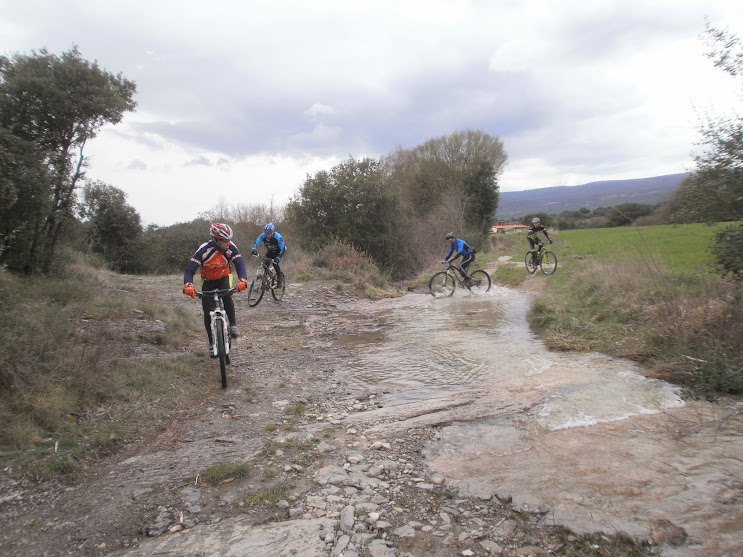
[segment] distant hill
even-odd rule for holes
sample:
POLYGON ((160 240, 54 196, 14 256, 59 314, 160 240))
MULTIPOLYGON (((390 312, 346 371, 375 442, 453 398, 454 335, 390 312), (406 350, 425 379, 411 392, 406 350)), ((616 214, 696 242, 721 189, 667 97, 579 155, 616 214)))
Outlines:
POLYGON ((527 214, 538 212, 556 214, 570 210, 575 210, 585 207, 592 210, 601 207, 607 207, 629 202, 648 204, 655 204, 668 200, 689 173, 680 173, 669 175, 638 179, 603 181, 574 186, 558 186, 511 192, 501 192, 496 221, 519 218, 527 214))

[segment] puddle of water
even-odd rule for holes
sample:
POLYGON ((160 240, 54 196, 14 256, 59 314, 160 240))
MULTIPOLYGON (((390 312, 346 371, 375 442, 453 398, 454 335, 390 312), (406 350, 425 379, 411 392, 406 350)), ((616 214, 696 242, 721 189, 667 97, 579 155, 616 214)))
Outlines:
POLYGON ((690 545, 665 551, 664 555, 703 555, 712 548, 719 554, 743 554, 743 474, 743 413, 727 408, 731 416, 714 427, 703 427, 705 420, 724 409, 704 404, 685 405, 672 385, 644 377, 633 363, 598 354, 552 353, 530 331, 525 317, 531 301, 527 295, 496 287, 489 295, 474 298, 458 293, 452 298, 436 299, 419 294, 376 303, 377 313, 368 317, 372 326, 360 334, 344 336, 337 341, 354 353, 348 362, 349 381, 357 387, 387 393, 379 398, 386 407, 453 395, 466 389, 483 393, 472 405, 482 405, 481 420, 452 423, 425 451, 432 471, 444 474, 450 483, 469 493, 511 496, 518 507, 550 507, 547 519, 580 531, 624 531, 638 537, 649 536, 649 520, 663 517, 688 530, 690 545), (513 415, 514 405, 528 409, 513 415))

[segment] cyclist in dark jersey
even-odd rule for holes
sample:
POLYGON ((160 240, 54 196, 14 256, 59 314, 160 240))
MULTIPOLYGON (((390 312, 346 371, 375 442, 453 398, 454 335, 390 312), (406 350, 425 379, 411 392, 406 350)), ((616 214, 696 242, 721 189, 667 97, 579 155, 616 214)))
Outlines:
POLYGON ((539 217, 532 218, 532 223, 529 228, 527 232, 527 239, 530 246, 531 251, 536 253, 535 246, 541 245, 542 243, 538 236, 538 233, 541 232, 544 234, 550 244, 553 243, 545 227, 541 223, 539 217))
POLYGON ((277 288, 282 288, 282 277, 279 262, 285 252, 286 248, 284 240, 281 234, 276 231, 274 223, 269 223, 264 226, 264 230, 258 237, 252 247, 252 255, 258 255, 257 249, 259 244, 263 242, 267 250, 265 256, 273 259, 275 269, 277 278, 277 288))
POLYGON ((445 239, 449 242, 450 248, 447 254, 441 263, 448 263, 451 255, 456 254, 451 260, 453 262, 461 256, 462 260, 459 271, 466 280, 468 276, 467 271, 469 266, 475 259, 475 250, 468 245, 464 240, 456 238, 453 232, 451 232, 446 235, 445 239))
MULTIPOLYGON (((184 294, 195 297, 195 290, 193 281, 196 270, 200 268, 200 274, 203 281, 202 290, 226 289, 230 288, 229 276, 231 262, 234 266, 239 279, 235 286, 238 292, 247 288, 247 273, 244 260, 235 244, 231 241, 233 234, 231 227, 225 224, 213 223, 210 227, 211 240, 206 242, 199 247, 187 265, 184 274, 184 294)), ((202 303, 204 322, 210 346, 210 356, 214 357, 214 353, 211 347, 214 341, 211 332, 209 312, 213 309, 213 299, 208 297, 202 297, 202 303)), ((230 324, 230 334, 233 338, 239 336, 239 330, 236 323, 235 306, 231 296, 223 298, 225 308, 230 324)))

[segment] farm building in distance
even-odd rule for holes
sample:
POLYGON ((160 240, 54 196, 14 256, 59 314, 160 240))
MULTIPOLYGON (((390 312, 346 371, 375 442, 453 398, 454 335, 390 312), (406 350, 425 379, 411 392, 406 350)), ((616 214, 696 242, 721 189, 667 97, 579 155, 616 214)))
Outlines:
POLYGON ((504 233, 521 232, 529 228, 527 225, 521 224, 506 224, 504 220, 499 223, 492 226, 491 233, 495 234, 498 233, 504 233))

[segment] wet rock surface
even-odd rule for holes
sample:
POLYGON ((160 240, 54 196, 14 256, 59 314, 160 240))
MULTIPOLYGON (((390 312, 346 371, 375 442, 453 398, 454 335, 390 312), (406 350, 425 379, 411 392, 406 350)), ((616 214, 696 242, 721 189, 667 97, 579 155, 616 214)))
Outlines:
MULTIPOLYGON (((635 545, 621 536, 577 535, 551 523, 549 508, 513 508, 509 500, 487 490, 464 497, 441 475, 429 471, 423 452, 427 443, 438 434, 440 423, 430 420, 400 428, 378 426, 396 423, 397 415, 379 402, 382 394, 371 390, 361 391, 340 371, 351 354, 332 340, 366 327, 374 302, 356 299, 328 286, 289 285, 281 304, 267 298, 254 309, 238 301, 241 336, 233 356, 228 389, 220 390, 215 362, 205 359, 203 364, 214 377, 215 396, 167 421, 158 435, 133 444, 92 471, 77 485, 20 483, 4 473, 0 479, 0 554, 17 556, 58 555, 217 555, 373 557, 565 554, 571 547, 583 555, 640 555, 653 553, 654 547, 635 545), (247 464, 247 473, 223 478, 215 485, 206 485, 203 474, 212 466, 231 463, 247 464), (374 421, 362 419, 375 412, 374 421)), ((653 529, 656 544, 682 545, 686 539, 682 528, 660 520, 653 529)), ((173 303, 187 306, 198 320, 197 306, 173 294, 173 303)), ((203 349, 202 342, 194 342, 193 350, 203 349)))

